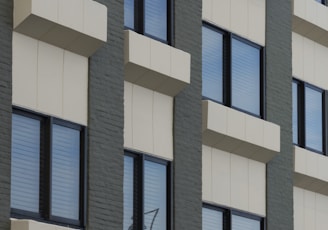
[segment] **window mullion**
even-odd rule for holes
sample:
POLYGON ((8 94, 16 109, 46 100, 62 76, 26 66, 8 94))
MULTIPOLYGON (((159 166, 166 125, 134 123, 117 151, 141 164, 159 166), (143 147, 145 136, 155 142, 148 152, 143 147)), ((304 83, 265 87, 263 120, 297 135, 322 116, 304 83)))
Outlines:
POLYGON ((323 121, 323 151, 324 155, 327 155, 327 151, 328 141, 327 137, 328 137, 327 133, 328 127, 328 108, 326 105, 326 104, 328 101, 328 95, 326 90, 324 90, 323 93, 322 107, 323 115, 322 113, 323 121))
POLYGON ((231 55, 232 49, 232 43, 231 45, 232 39, 232 34, 230 33, 224 35, 223 44, 224 47, 223 56, 224 54, 223 63, 224 61, 223 66, 225 68, 224 72, 223 81, 224 88, 223 86, 223 96, 224 96, 223 100, 225 105, 229 107, 231 107, 231 84, 232 62, 232 53, 231 55))
POLYGON ((45 159, 45 189, 46 193, 43 194, 45 199, 45 206, 46 204, 45 210, 45 214, 47 219, 51 219, 52 214, 51 213, 51 206, 52 208, 51 201, 51 185, 52 165, 52 129, 53 119, 54 118, 50 117, 46 120, 45 125, 45 130, 46 134, 45 139, 45 149, 44 153, 45 159))
POLYGON ((87 193, 87 155, 86 151, 87 147, 87 132, 85 128, 82 128, 81 132, 80 133, 80 180, 80 220, 82 225, 86 227, 86 219, 87 219, 86 215, 87 193))
POLYGON ((145 0, 135 0, 135 23, 136 31, 142 34, 144 34, 145 30, 145 0))
POLYGON ((305 140, 305 99, 305 86, 303 82, 299 82, 301 83, 298 83, 298 115, 299 113, 298 122, 298 142, 299 146, 305 148, 306 145, 305 140))

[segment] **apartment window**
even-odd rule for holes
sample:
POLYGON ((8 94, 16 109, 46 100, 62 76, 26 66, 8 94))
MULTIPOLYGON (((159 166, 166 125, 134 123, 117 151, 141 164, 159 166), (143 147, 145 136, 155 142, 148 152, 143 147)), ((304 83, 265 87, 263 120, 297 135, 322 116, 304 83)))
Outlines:
POLYGON ((262 47, 228 32, 216 28, 204 22, 202 30, 202 75, 203 83, 202 94, 205 99, 208 99, 259 117, 264 118, 264 92, 263 49, 262 47))
POLYGON ((85 153, 84 142, 85 128, 79 125, 51 117, 44 116, 17 109, 14 109, 12 120, 12 159, 11 200, 12 216, 19 218, 30 218, 52 222, 69 226, 79 226, 83 225, 85 191, 84 186, 86 185, 84 173, 85 165, 85 153))
POLYGON ((166 43, 171 44, 172 26, 171 27, 172 19, 172 0, 124 0, 124 23, 125 27, 136 31, 137 32, 156 39, 166 43))
POLYGON ((202 229, 205 230, 264 230, 264 218, 244 212, 228 209, 217 207, 210 205, 204 205, 202 211, 202 229))
POLYGON ((315 0, 315 1, 324 5, 327 5, 327 0, 315 0))
POLYGON ((325 102, 324 104, 325 91, 312 85, 297 80, 293 80, 292 84, 293 96, 293 142, 301 147, 306 148, 313 151, 321 153, 325 153, 326 145, 324 129, 325 125, 325 102))
POLYGON ((169 162, 164 161, 143 155, 135 154, 127 152, 124 158, 124 217, 123 228, 124 230, 137 229, 170 230, 171 226, 170 222, 171 218, 171 203, 170 166, 169 162))

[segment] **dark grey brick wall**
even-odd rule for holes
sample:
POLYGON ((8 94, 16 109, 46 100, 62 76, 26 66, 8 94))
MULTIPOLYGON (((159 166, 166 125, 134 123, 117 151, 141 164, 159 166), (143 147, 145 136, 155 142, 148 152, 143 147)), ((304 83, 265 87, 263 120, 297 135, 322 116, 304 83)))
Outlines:
POLYGON ((13 23, 12 19, 13 17, 13 0, 4 0, 0 2, 0 131, 0 202, 0 230, 10 230, 10 192, 11 148, 11 122, 12 100, 12 31, 13 23))
POLYGON ((292 100, 291 83, 292 79, 291 56, 291 0, 266 0, 266 54, 267 100, 267 119, 281 126, 281 151, 267 166, 267 230, 293 230, 293 178, 292 180, 293 166, 292 133, 292 100))
POLYGON ((201 46, 201 26, 202 20, 201 18, 202 0, 175 0, 175 47, 176 47, 191 54, 191 84, 183 91, 175 97, 174 116, 174 216, 174 229, 180 229, 197 230, 201 229, 202 183, 202 164, 201 141, 201 46))
POLYGON ((88 195, 87 229, 98 230, 112 229, 118 230, 123 228, 122 219, 123 221, 123 131, 124 121, 123 106, 124 84, 123 79, 124 73, 123 50, 123 0, 118 1, 114 0, 96 0, 107 6, 108 12, 108 43, 101 48, 90 58, 89 89, 89 120, 88 145, 89 149, 88 195))

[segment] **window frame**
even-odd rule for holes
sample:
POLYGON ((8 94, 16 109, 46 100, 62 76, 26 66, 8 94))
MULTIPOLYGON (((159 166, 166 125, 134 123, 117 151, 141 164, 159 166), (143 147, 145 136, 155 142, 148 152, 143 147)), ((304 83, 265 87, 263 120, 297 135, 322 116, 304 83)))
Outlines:
POLYGON ((325 105, 328 100, 328 96, 327 91, 306 82, 293 78, 291 83, 295 83, 297 87, 297 127, 298 131, 297 136, 297 143, 292 142, 295 145, 300 147, 323 155, 327 155, 328 139, 327 140, 328 134, 327 136, 328 126, 328 106, 325 105), (322 113, 322 151, 317 150, 313 148, 307 146, 306 141, 306 106, 305 97, 306 99, 305 90, 307 87, 318 92, 321 92, 322 96, 322 101, 321 105, 322 113))
POLYGON ((145 0, 133 0, 134 4, 134 28, 127 27, 124 22, 124 28, 132 30, 138 33, 146 36, 164 43, 173 46, 174 44, 173 40, 174 41, 173 37, 174 31, 174 7, 173 0, 165 0, 167 4, 166 20, 167 26, 166 31, 167 35, 166 40, 157 37, 150 34, 145 33, 145 0))
POLYGON ((223 58, 222 63, 223 69, 222 84, 222 88, 223 96, 222 94, 223 101, 221 102, 218 101, 202 95, 203 100, 209 100, 226 106, 242 112, 262 119, 266 119, 266 107, 265 103, 266 95, 266 86, 265 63, 265 48, 255 43, 237 35, 233 33, 222 29, 206 21, 203 21, 202 27, 206 27, 206 28, 216 32, 222 34, 223 40, 223 58), (259 114, 256 114, 238 107, 232 105, 232 52, 232 41, 233 39, 237 40, 245 44, 255 48, 259 50, 259 86, 259 114))
POLYGON ((232 215, 236 215, 242 217, 244 217, 250 219, 256 220, 260 222, 260 230, 266 230, 266 218, 258 215, 243 211, 228 207, 210 204, 208 203, 203 203, 202 208, 205 208, 213 210, 222 212, 223 222, 222 220, 223 225, 222 229, 225 230, 231 230, 232 226, 232 215))
POLYGON ((39 210, 37 213, 19 209, 11 208, 11 217, 20 219, 27 218, 42 222, 75 228, 80 228, 86 226, 86 215, 87 193, 87 128, 82 125, 61 119, 35 112, 27 109, 14 106, 11 113, 34 119, 40 121, 40 164, 39 168, 40 176, 38 180, 39 182, 39 210), (51 215, 51 195, 52 161, 51 163, 52 155, 52 125, 54 124, 80 131, 80 146, 79 178, 79 219, 77 220, 51 215))
POLYGON ((172 162, 168 161, 152 156, 136 152, 136 151, 124 149, 124 156, 133 158, 134 171, 133 174, 134 183, 133 188, 133 214, 134 218, 133 219, 134 227, 142 229, 142 227, 144 224, 144 176, 145 172, 144 169, 144 162, 148 161, 162 165, 166 166, 166 193, 167 197, 166 204, 166 222, 167 230, 173 230, 173 209, 172 211, 173 205, 173 179, 172 162))

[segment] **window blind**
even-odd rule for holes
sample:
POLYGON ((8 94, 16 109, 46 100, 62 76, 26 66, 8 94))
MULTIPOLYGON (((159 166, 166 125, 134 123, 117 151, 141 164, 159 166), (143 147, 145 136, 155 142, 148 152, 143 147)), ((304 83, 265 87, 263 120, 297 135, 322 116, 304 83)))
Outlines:
POLYGON ((223 102, 223 35, 220 33, 203 26, 202 31, 202 94, 203 96, 219 102, 223 102))
POLYGON ((40 160, 40 122, 41 121, 15 114, 12 115, 12 152, 11 183, 11 207, 14 208, 39 213, 39 182, 40 160))
POLYGON ((257 115, 260 115, 260 50, 252 46, 233 38, 232 41, 232 46, 231 81, 231 102, 233 106, 257 115))
POLYGON ((206 208, 202 208, 202 230, 223 230, 223 215, 221 211, 206 208))
POLYGON ((80 131, 72 129, 54 124, 52 132, 52 172, 51 179, 52 183, 51 196, 51 211, 52 215, 65 218, 77 220, 79 219, 79 192, 80 176, 79 178, 80 170, 79 166, 80 160, 80 131))
POLYGON ((124 25, 129 28, 132 29, 134 29, 134 0, 124 0, 124 25))
POLYGON ((132 157, 124 156, 124 190, 123 188, 124 196, 124 216, 123 229, 125 230, 129 230, 133 229, 133 211, 134 207, 133 205, 134 191, 133 187, 134 183, 134 160, 132 157))
POLYGON ((260 230, 261 228, 261 224, 259 220, 256 220, 240 216, 236 215, 232 215, 232 230, 260 230))
POLYGON ((167 182, 166 173, 166 166, 157 163, 146 161, 144 163, 144 225, 145 229, 156 230, 166 230, 166 217, 167 209, 166 207, 167 195, 166 180, 167 182))
POLYGON ((150 35, 165 41, 167 40, 167 0, 145 0, 145 20, 144 18, 145 34, 146 34, 150 35))
POLYGON ((292 84, 292 120, 293 138, 293 143, 298 144, 298 84, 294 82, 292 84))

